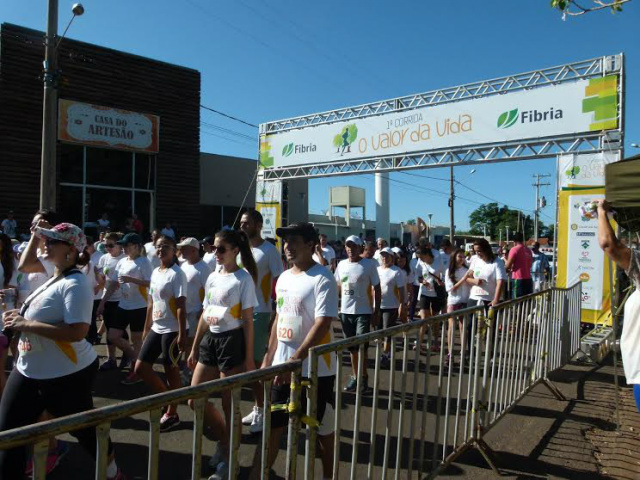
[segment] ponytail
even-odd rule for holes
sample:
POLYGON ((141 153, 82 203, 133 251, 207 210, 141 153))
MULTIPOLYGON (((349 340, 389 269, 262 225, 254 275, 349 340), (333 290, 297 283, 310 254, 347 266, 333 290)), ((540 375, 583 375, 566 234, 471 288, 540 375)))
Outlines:
POLYGON ((224 230, 217 233, 216 237, 233 247, 239 249, 242 263, 244 268, 249 272, 255 284, 257 284, 258 278, 258 269, 251 248, 248 237, 245 232, 241 231, 228 230, 224 230))

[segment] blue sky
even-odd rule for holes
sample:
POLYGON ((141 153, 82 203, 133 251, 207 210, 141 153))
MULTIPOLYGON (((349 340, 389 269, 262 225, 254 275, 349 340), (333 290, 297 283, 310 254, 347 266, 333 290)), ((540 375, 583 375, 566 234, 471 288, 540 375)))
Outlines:
MULTIPOLYGON (((627 154, 640 153, 629 144, 640 143, 640 114, 635 107, 640 100, 640 40, 637 27, 640 21, 640 0, 634 0, 615 16, 606 11, 565 20, 548 6, 549 1, 523 0, 509 2, 460 0, 456 2, 359 0, 350 2, 327 0, 322 2, 235 0, 85 0, 86 14, 74 22, 67 36, 92 43, 194 68, 202 73, 202 104, 244 119, 253 124, 471 82, 621 52, 626 54, 627 89, 626 140, 627 154)), ((471 175, 469 166, 455 168, 457 179, 470 188, 516 208, 533 210, 535 202, 532 174, 555 172, 553 159, 484 165, 471 175)), ((397 221, 433 213, 433 224, 448 224, 448 169, 428 169, 409 174, 391 174, 391 219, 397 221)), ((202 151, 257 158, 257 130, 203 110, 201 144, 202 151)), ((373 175, 310 180, 310 211, 317 214, 327 209, 329 187, 349 184, 367 189, 367 217, 374 214, 373 175)), ((39 29, 45 29, 46 0, 1 0, 0 20, 39 29)), ((456 208, 456 227, 466 229, 468 213, 489 199, 458 185, 456 208)), ((549 224, 554 212, 553 188, 541 189, 550 202, 541 219, 549 224)), ((60 31, 66 26, 73 1, 60 0, 60 31)))

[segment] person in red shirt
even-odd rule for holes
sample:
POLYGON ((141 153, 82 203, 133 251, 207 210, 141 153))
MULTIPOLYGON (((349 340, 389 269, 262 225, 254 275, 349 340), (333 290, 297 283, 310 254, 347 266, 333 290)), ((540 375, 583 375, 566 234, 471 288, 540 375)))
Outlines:
POLYGON ((533 255, 530 249, 524 245, 522 232, 516 232, 514 239, 515 246, 509 252, 506 264, 506 269, 511 272, 513 283, 512 291, 514 299, 533 293, 533 282, 531 276, 531 266, 533 262, 533 255))

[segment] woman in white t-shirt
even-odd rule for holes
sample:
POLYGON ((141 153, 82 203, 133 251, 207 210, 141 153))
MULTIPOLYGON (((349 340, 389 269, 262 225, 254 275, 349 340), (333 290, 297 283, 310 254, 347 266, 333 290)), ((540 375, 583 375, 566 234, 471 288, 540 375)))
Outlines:
POLYGON ((410 266, 409 258, 407 252, 400 248, 396 247, 392 249, 396 255, 396 264, 399 268, 405 272, 406 281, 405 296, 406 294, 405 301, 408 310, 408 312, 413 302, 413 295, 414 274, 410 266))
MULTIPOLYGON (((417 276, 420 287, 418 295, 419 297, 418 305, 420 309, 420 318, 424 320, 438 314, 442 308, 441 301, 438 297, 436 288, 445 287, 441 279, 441 274, 436 263, 434 254, 432 249, 428 247, 420 247, 417 252, 419 261, 416 267, 415 275, 417 276)), ((419 338, 414 348, 420 347, 422 352, 426 353, 423 349, 422 345, 426 328, 424 326, 420 329, 419 338)), ((435 339, 438 335, 439 325, 433 325, 433 335, 435 339)), ((439 351, 439 345, 434 341, 431 346, 434 351, 439 351)))
MULTIPOLYGON (((214 379, 223 378, 248 370, 255 370, 253 338, 253 310, 258 304, 255 286, 258 272, 247 235, 241 231, 226 230, 215 235, 214 248, 218 270, 212 273, 207 280, 202 314, 187 365, 194 370, 191 386, 197 385, 214 379), (236 259, 239 253, 244 269, 239 268, 236 259)), ((224 476, 228 467, 229 439, 229 429, 231 417, 231 398, 230 391, 223 391, 222 396, 222 404, 225 416, 224 420, 210 402, 206 404, 205 426, 219 440, 217 449, 210 461, 210 465, 220 476, 224 476)), ((193 409, 193 403, 190 399, 189 404, 193 409)))
MULTIPOLYGON (((105 298, 109 298, 114 290, 120 290, 121 295, 113 321, 108 332, 108 341, 122 350, 123 354, 133 363, 137 357, 142 345, 142 336, 146 320, 148 293, 152 271, 151 263, 143 252, 142 239, 137 233, 128 233, 116 243, 123 248, 126 256, 119 261, 115 268, 117 281, 110 281, 105 298), (125 336, 128 327, 131 333, 131 344, 125 336)), ((127 386, 138 383, 142 380, 133 371, 121 382, 127 386)))
MULTIPOLYGON (((407 281, 405 272, 399 268, 394 264, 395 256, 394 252, 388 247, 383 247, 380 251, 379 255, 381 266, 377 267, 378 275, 380 279, 381 295, 380 311, 381 313, 383 330, 394 326, 399 318, 403 323, 406 322, 407 312, 405 300, 406 298, 405 290, 407 281)), ((389 365, 389 360, 390 344, 388 336, 384 341, 382 358, 381 362, 385 368, 389 365)))
MULTIPOLYGON (((10 237, 0 232, 0 315, 8 310, 16 308, 17 290, 17 270, 14 258, 13 249, 10 237)), ((0 346, 0 396, 4 387, 6 380, 5 367, 8 355, 8 342, 4 341, 0 346)), ((2 327, 2 322, 0 319, 0 330, 2 327)))
MULTIPOLYGON (((144 341, 137 358, 134 371, 156 393, 162 393, 169 390, 177 389, 182 386, 179 367, 180 354, 185 350, 187 339, 186 310, 187 278, 176 262, 177 249, 175 239, 160 234, 156 240, 155 247, 161 264, 151 275, 146 318, 143 336, 144 341), (153 365, 162 353, 166 382, 154 372, 153 365)), ((160 431, 167 431, 180 424, 176 404, 168 406, 160 421, 160 431)))
POLYGON ((469 306, 484 305, 486 308, 495 306, 501 301, 504 291, 507 275, 504 262, 494 254, 489 243, 486 239, 479 239, 474 242, 473 246, 475 253, 470 262, 467 281, 471 286, 469 298, 469 306))
MULTIPOLYGON (((448 294, 447 301, 447 313, 451 313, 466 308, 469 300, 470 286, 467 282, 467 273, 469 269, 466 264, 466 258, 464 250, 457 249, 450 255, 449 264, 445 277, 445 286, 448 294)), ((447 367, 452 360, 453 344, 453 339, 456 317, 450 316, 448 322, 447 340, 448 354, 446 360, 447 367)), ((460 334, 462 343, 463 329, 463 324, 462 317, 457 317, 460 334)), ((465 351, 465 345, 461 345, 461 351, 465 351)), ((464 343, 468 342, 468 338, 466 338, 464 343)))
MULTIPOLYGON (((34 234, 45 239, 44 257, 55 266, 55 276, 28 297, 20 310, 12 310, 4 314, 5 329, 20 334, 19 349, 20 355, 10 376, 0 404, 0 431, 22 427, 37 421, 45 410, 54 417, 61 417, 93 409, 92 388, 98 365, 97 354, 85 339, 90 323, 92 302, 91 287, 86 276, 76 268, 79 256, 86 246, 85 236, 76 225, 62 223, 50 229, 36 228, 34 234)), ((23 478, 26 465, 26 447, 0 451, 0 478, 13 479, 23 478)), ((71 433, 95 460, 96 454, 96 427, 89 427, 71 433)), ((107 470, 107 478, 112 480, 124 478, 115 462, 112 446, 109 441, 110 460, 107 470)))

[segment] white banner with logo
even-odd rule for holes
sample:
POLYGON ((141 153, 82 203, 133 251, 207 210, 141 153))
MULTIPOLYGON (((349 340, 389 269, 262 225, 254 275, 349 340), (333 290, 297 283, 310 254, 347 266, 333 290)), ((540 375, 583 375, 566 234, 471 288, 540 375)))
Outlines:
POLYGON ((570 189, 573 187, 600 187, 605 185, 605 165, 619 160, 619 155, 617 151, 616 153, 573 154, 563 155, 559 156, 559 180, 561 189, 570 189))
POLYGON ((256 203, 263 203, 267 204, 274 203, 281 203, 282 199, 282 181, 278 180, 272 180, 266 181, 262 180, 258 180, 256 184, 256 203))
POLYGON ((590 79, 468 100, 363 118, 301 128, 262 136, 260 160, 263 167, 276 167, 350 160, 369 157, 406 154, 437 149, 520 140, 618 128, 617 75, 590 79))

